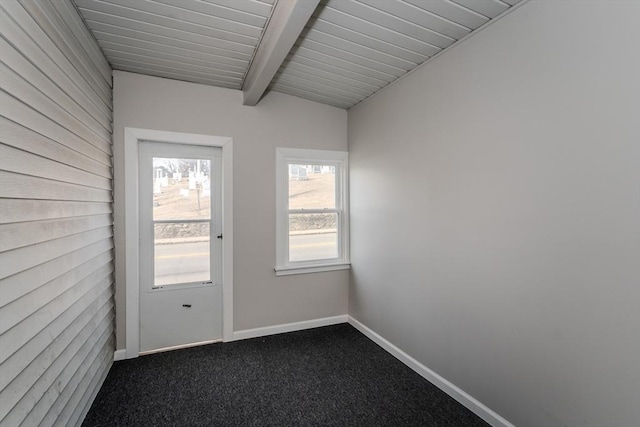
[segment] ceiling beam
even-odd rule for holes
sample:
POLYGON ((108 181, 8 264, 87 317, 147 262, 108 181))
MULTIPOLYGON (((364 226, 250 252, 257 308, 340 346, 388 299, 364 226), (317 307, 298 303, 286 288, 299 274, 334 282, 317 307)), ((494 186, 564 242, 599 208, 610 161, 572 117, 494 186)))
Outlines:
POLYGON ((249 106, 255 106, 263 95, 274 76, 285 59, 316 8, 320 0, 278 0, 275 6, 273 12, 243 83, 243 104, 249 106))

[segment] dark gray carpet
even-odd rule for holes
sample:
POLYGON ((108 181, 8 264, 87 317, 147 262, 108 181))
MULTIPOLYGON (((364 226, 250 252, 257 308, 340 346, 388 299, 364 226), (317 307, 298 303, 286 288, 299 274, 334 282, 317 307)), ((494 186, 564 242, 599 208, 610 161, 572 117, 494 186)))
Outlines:
POLYGON ((303 331, 228 343, 210 345, 150 355, 130 360, 116 362, 111 369, 82 426, 404 426, 488 426, 482 420, 403 364, 347 323, 303 331))

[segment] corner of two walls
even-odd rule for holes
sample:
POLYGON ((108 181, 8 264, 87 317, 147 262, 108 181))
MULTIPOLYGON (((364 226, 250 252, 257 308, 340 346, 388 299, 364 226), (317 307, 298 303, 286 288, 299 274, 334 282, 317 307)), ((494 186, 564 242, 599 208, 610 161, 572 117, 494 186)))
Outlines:
POLYGON ((640 134, 640 53, 638 49, 640 2, 553 2, 532 0, 415 72, 349 111, 349 130, 352 261, 349 314, 511 422, 520 426, 575 425, 598 427, 605 425, 631 426, 640 424, 637 399, 640 394, 639 278, 640 134))

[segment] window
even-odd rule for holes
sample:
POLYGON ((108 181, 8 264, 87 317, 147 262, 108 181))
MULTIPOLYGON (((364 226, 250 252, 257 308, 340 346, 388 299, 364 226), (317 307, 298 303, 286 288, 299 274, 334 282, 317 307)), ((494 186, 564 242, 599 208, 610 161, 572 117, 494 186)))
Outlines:
POLYGON ((220 283, 222 279, 221 272, 221 240, 210 237, 221 234, 222 224, 221 199, 221 148, 206 146, 139 141, 139 212, 140 278, 148 289, 174 288, 179 285, 200 286, 220 283))
POLYGON ((298 274, 349 268, 348 221, 348 152, 277 148, 276 175, 277 216, 276 221, 277 258, 275 270, 277 275, 298 274))

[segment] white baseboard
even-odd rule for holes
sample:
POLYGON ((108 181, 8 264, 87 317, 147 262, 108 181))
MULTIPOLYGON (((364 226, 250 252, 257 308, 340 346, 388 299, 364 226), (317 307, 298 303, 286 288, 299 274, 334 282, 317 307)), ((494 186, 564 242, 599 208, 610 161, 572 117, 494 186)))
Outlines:
POLYGON ((118 361, 126 359, 126 349, 122 349, 120 350, 116 350, 114 353, 114 361, 118 361))
MULTIPOLYGON (((349 323, 373 341, 399 360, 460 403, 492 426, 497 427, 515 427, 514 425, 470 395, 455 385, 428 368, 362 323, 348 315, 335 316, 285 324, 242 330, 233 332, 233 341, 272 335, 343 323, 349 323)), ((126 360, 126 349, 114 351, 114 361, 126 360)))
POLYGON ((349 319, 348 315, 341 315, 337 316, 316 319, 298 322, 277 325, 243 330, 233 332, 233 341, 277 334, 302 330, 331 325, 343 323, 347 323, 349 319))
POLYGON ((422 364, 381 336, 357 320, 348 315, 348 322, 357 329, 392 355, 440 389, 491 425, 495 427, 514 427, 514 425, 461 389, 422 364))

